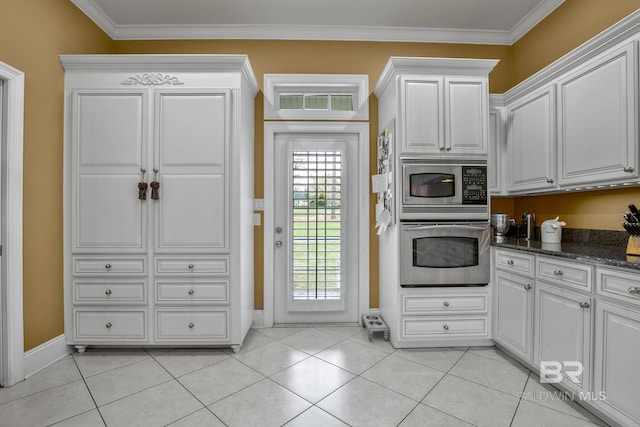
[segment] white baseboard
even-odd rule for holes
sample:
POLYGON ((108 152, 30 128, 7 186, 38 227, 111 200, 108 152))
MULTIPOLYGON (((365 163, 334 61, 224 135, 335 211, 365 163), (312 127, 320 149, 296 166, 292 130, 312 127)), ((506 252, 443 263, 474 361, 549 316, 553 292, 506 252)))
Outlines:
POLYGON ((254 310, 254 315, 253 328, 264 328, 264 310, 254 310))
POLYGON ((66 336, 63 334, 24 353, 24 362, 25 378, 29 377, 64 357, 73 351, 73 347, 66 344, 66 336))

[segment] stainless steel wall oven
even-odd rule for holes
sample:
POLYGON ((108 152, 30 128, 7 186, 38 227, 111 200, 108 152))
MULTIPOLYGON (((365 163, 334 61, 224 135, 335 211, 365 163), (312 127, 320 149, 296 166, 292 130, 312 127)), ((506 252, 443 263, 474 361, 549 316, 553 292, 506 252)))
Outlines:
POLYGON ((470 286, 483 286, 488 284, 490 279, 490 229, 488 221, 467 222, 435 221, 433 222, 404 222, 400 224, 400 286, 405 287, 470 286))

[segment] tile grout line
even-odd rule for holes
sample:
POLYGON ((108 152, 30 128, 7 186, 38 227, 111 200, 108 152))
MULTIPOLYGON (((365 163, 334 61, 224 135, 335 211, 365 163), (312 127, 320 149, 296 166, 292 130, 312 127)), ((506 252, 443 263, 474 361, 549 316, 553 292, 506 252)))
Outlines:
MULTIPOLYGON (((99 407, 96 402, 92 392, 87 383, 85 377, 80 368, 75 358, 72 354, 71 356, 77 369, 80 374, 80 375, 88 393, 91 398, 100 417, 105 427, 107 426, 106 420, 105 420, 103 415, 99 407)), ((79 415, 81 414, 76 414, 79 415)))
POLYGON ((517 404, 510 423, 509 425, 512 426, 515 420, 519 408, 522 401, 522 396, 524 395, 524 391, 526 390, 527 385, 531 379, 531 372, 530 370, 528 376, 521 393, 517 404))
MULTIPOLYGON (((220 421, 223 425, 227 426, 227 424, 225 423, 212 411, 180 381, 178 377, 174 376, 161 362, 156 359, 154 355, 145 350, 149 356, 165 370, 179 385, 197 401, 204 407, 171 422, 165 426, 169 426, 204 409, 208 410, 213 416, 220 421)), ((222 361, 222 360, 205 367, 195 370, 184 375, 186 375, 214 365, 222 361)))

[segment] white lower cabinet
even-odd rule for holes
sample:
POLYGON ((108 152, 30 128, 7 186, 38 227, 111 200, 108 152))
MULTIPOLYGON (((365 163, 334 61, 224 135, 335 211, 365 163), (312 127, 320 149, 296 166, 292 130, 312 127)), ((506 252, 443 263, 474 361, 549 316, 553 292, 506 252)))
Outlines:
POLYGON ((400 301, 401 307, 401 319, 399 344, 403 347, 423 347, 427 345, 449 346, 470 344, 474 345, 486 345, 490 341, 489 294, 485 286, 478 288, 452 288, 448 290, 439 289, 411 289, 403 290, 400 301))
MULTIPOLYGON (((562 381, 567 388, 577 392, 585 392, 590 390, 592 332, 591 328, 592 320, 592 298, 583 295, 561 290, 556 287, 536 282, 535 297, 535 310, 534 343, 535 355, 534 362, 536 366, 540 367, 542 363, 550 363, 554 366, 561 367, 562 381)), ((555 381, 557 373, 551 373, 552 378, 546 378, 547 381, 555 381)))
POLYGON ((572 398, 614 426, 640 427, 640 401, 637 396, 640 382, 640 372, 637 368, 640 357, 640 271, 575 261, 547 255, 538 255, 525 251, 494 247, 492 284, 494 296, 493 309, 493 340, 499 346, 526 365, 562 392, 569 392, 572 398), (543 361, 548 366, 541 370, 543 361))
POLYGON ((495 294, 494 309, 494 332, 493 337, 495 341, 506 347, 512 352, 527 361, 532 361, 532 356, 533 286, 533 279, 519 276, 498 270, 495 274, 494 290, 495 294))

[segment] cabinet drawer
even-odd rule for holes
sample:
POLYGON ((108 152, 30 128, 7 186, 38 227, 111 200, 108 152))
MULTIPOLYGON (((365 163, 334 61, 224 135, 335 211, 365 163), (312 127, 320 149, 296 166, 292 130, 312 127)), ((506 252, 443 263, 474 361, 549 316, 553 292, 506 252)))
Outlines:
POLYGON ((104 279, 75 279, 73 282, 73 304, 141 304, 146 303, 146 280, 104 279))
POLYGON ((74 323, 74 340, 79 343, 88 342, 147 342, 147 310, 101 310, 103 311, 74 309, 73 313, 74 323))
POLYGON ((534 276, 534 268, 535 256, 525 253, 495 249, 495 266, 500 269, 514 273, 517 273, 532 277, 534 276))
POLYGON ((603 268, 596 268, 596 293, 602 295, 633 303, 640 304, 640 273, 627 272, 603 268))
POLYGON ((94 275, 98 274, 103 275, 144 275, 147 271, 145 258, 123 258, 101 257, 84 258, 76 257, 73 260, 75 274, 89 274, 94 275))
POLYGON ((470 295, 440 296, 430 296, 402 295, 403 315, 437 314, 452 313, 483 312, 487 312, 487 299, 486 295, 470 295))
POLYGON ((229 301, 229 281, 224 279, 193 279, 185 282, 177 280, 160 280, 156 281, 156 302, 161 303, 174 303, 172 304, 185 303, 193 304, 202 303, 216 303, 227 304, 229 301))
POLYGON ((565 285, 573 288, 585 291, 591 291, 592 287, 592 267, 587 265, 577 264, 554 259, 539 257, 537 261, 537 278, 553 283, 565 285))
POLYGON ((159 258, 156 259, 156 274, 182 274, 209 275, 215 275, 224 276, 229 274, 229 257, 203 258, 190 257, 178 258, 159 258))
POLYGON ((432 337, 436 336, 440 337, 452 335, 453 336, 461 335, 478 336, 488 336, 488 320, 486 316, 480 316, 476 317, 471 317, 449 318, 442 317, 432 318, 434 317, 411 318, 407 317, 402 319, 402 333, 404 337, 409 338, 432 337))
POLYGON ((199 344, 203 342, 224 341, 229 340, 228 310, 203 311, 171 310, 156 310, 156 340, 167 342, 184 342, 188 341, 194 344, 199 344))

